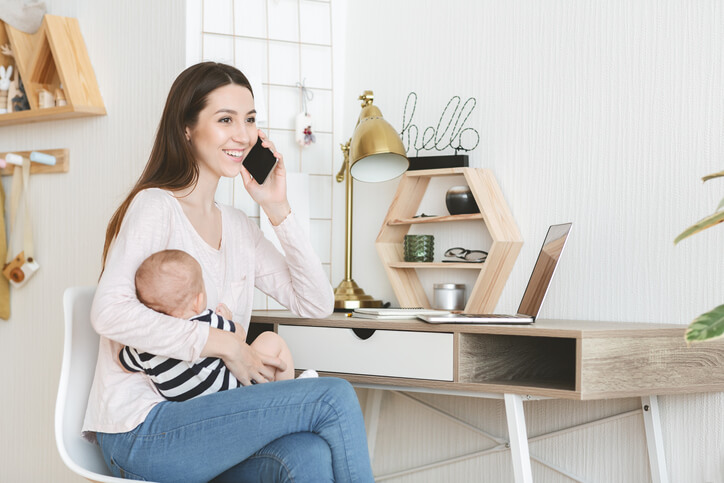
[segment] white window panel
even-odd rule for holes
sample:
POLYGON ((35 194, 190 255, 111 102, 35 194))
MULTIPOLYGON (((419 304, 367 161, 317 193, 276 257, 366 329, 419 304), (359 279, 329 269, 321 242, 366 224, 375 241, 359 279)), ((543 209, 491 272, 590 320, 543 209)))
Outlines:
POLYGON ((300 102, 300 89, 293 87, 287 87, 269 86, 269 125, 270 129, 282 129, 295 130, 295 125, 296 115, 301 111, 300 102))
POLYGON ((298 11, 299 9, 298 0, 274 0, 267 2, 268 14, 268 34, 270 39, 283 40, 294 42, 299 42, 299 18, 298 11))
POLYGON ((265 38, 267 37, 267 4, 266 0, 234 0, 234 29, 235 35, 265 38))
POLYGON ((321 3, 316 1, 300 0, 300 38, 301 42, 331 45, 330 5, 327 3, 321 3))
POLYGON ((321 219, 331 219, 331 183, 333 180, 331 176, 310 176, 310 218, 321 219))
POLYGON ((264 83, 268 83, 267 42, 265 39, 260 39, 238 38, 235 39, 235 66, 241 70, 252 82, 264 83))
POLYGON ((204 34, 203 41, 203 58, 207 61, 213 61, 228 64, 233 64, 234 60, 234 51, 233 38, 230 36, 224 36, 213 34, 204 34))
POLYGON ((331 227, 331 220, 319 220, 315 219, 310 221, 310 230, 309 237, 315 252, 323 263, 329 263, 331 249, 330 245, 331 227))
POLYGON ((269 41, 269 82, 273 84, 278 84, 294 86, 300 80, 299 59, 299 45, 293 43, 269 41))
POLYGON ((233 189, 233 206, 242 211, 248 216, 253 217, 260 217, 260 210, 259 206, 251 197, 246 190, 243 184, 243 180, 239 174, 238 176, 234 178, 233 189))
POLYGON ((307 106, 308 110, 312 117, 313 121, 313 126, 317 132, 332 132, 333 127, 332 116, 332 92, 327 90, 314 90, 314 97, 312 101, 308 102, 307 106))
POLYGON ((233 34, 233 29, 232 0, 205 0, 203 8, 203 28, 206 33, 217 33, 230 35, 233 34))
POLYGON ((300 172, 300 147, 296 142, 294 132, 287 130, 277 130, 271 129, 268 133, 270 139, 274 144, 278 152, 280 152, 283 156, 287 172, 300 172))
MULTIPOLYGON (((331 274, 331 197, 337 165, 341 164, 341 152, 334 141, 332 112, 331 3, 323 0, 187 0, 187 65, 203 60, 212 60, 234 65, 247 75, 254 89, 257 112, 257 125, 270 135, 278 150, 284 154, 288 172, 309 174, 310 196, 309 214, 313 217, 312 242, 323 263, 324 273, 331 274), (308 105, 317 142, 303 149, 295 142, 296 115, 302 111, 301 92, 296 85, 306 77, 306 87, 313 88, 314 98, 308 105)), ((216 199, 242 210, 257 224, 265 215, 244 189, 241 177, 237 176, 234 180, 221 180, 216 199)), ((255 309, 282 309, 277 302, 257 290, 253 305, 255 309)))
POLYGON ((186 65, 190 66, 199 62, 202 60, 202 38, 203 26, 202 22, 203 16, 203 0, 187 0, 186 5, 186 65))
POLYGON ((301 45, 301 76, 305 83, 305 86, 311 88, 326 88, 328 89, 332 87, 331 55, 331 47, 306 45, 301 45))
MULTIPOLYGON (((316 142, 309 145, 301 149, 301 171, 305 173, 314 174, 330 175, 333 174, 333 167, 332 162, 334 154, 338 154, 340 163, 342 159, 342 154, 341 150, 334 150, 332 135, 327 133, 315 133, 316 142)), ((316 127, 314 118, 312 118, 312 131, 316 132, 316 127)))

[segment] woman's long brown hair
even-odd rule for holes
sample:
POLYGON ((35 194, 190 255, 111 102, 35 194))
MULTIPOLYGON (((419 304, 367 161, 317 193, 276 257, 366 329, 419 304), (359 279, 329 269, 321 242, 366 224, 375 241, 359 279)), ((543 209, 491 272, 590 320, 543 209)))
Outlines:
POLYGON ((195 185, 198 179, 198 167, 190 145, 186 138, 185 131, 187 127, 193 128, 198 120, 199 113, 206 105, 209 94, 216 89, 225 85, 234 84, 248 88, 254 94, 247 78, 237 69, 231 66, 214 62, 204 62, 192 66, 183 71, 175 80, 170 90, 159 125, 153 147, 144 171, 126 198, 112 216, 107 228, 102 258, 102 273, 104 269, 110 245, 118 234, 125 215, 131 202, 140 191, 150 188, 160 188, 172 191, 182 190, 195 185))

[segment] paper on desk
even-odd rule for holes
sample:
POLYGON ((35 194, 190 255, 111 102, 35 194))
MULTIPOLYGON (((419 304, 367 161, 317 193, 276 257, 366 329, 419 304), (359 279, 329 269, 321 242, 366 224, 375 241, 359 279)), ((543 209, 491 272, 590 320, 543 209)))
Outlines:
MULTIPOLYGON (((297 173, 287 172, 287 196, 294 215, 308 236, 310 232, 309 197, 309 175, 304 173, 297 173)), ((262 211, 260 214, 260 226, 264 236, 268 239, 284 254, 284 251, 280 244, 271 224, 268 218, 262 211)))

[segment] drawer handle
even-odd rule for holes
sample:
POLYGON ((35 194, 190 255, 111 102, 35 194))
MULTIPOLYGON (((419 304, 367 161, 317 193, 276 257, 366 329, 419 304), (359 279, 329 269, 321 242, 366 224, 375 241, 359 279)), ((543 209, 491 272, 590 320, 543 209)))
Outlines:
POLYGON ((376 329, 371 329, 353 328, 352 330, 358 338, 362 340, 366 340, 368 339, 375 333, 376 329))

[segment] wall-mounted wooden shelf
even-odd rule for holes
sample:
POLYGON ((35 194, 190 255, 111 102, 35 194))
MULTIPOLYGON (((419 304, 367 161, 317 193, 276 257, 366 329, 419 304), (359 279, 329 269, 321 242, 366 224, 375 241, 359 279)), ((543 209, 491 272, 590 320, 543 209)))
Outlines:
POLYGON ((454 268, 480 270, 484 267, 485 263, 467 263, 463 262, 459 263, 451 262, 453 263, 443 262, 389 262, 389 266, 392 268, 406 269, 415 268, 420 268, 425 269, 430 268, 443 268, 447 269, 454 268))
POLYGON ((376 240, 376 247, 400 306, 431 308, 430 303, 417 274, 417 269, 456 269, 479 270, 480 272, 468 299, 465 309, 467 313, 492 313, 497 303, 523 243, 520 233, 494 176, 490 170, 471 168, 447 168, 431 170, 408 171, 403 175, 392 203, 376 240), (472 222, 483 221, 493 240, 485 263, 447 263, 443 262, 415 263, 404 262, 403 251, 403 241, 412 224, 447 222, 472 222), (437 176, 464 176, 480 209, 479 214, 413 218, 427 189, 430 179, 437 176))
POLYGON ((395 219, 388 222, 389 225, 406 225, 430 223, 449 222, 458 221, 483 220, 482 213, 474 213, 476 214, 453 215, 422 217, 399 219, 395 219))
POLYGON ((0 21, 0 45, 9 44, 13 53, 13 58, 0 54, 0 65, 13 65, 20 75, 30 106, 30 110, 0 114, 0 126, 5 125, 90 116, 105 115, 106 111, 80 30, 77 19, 49 15, 45 15, 40 29, 35 34, 27 34, 0 21), (44 108, 39 107, 38 95, 41 89, 45 89, 53 93, 62 86, 67 105, 44 108))

